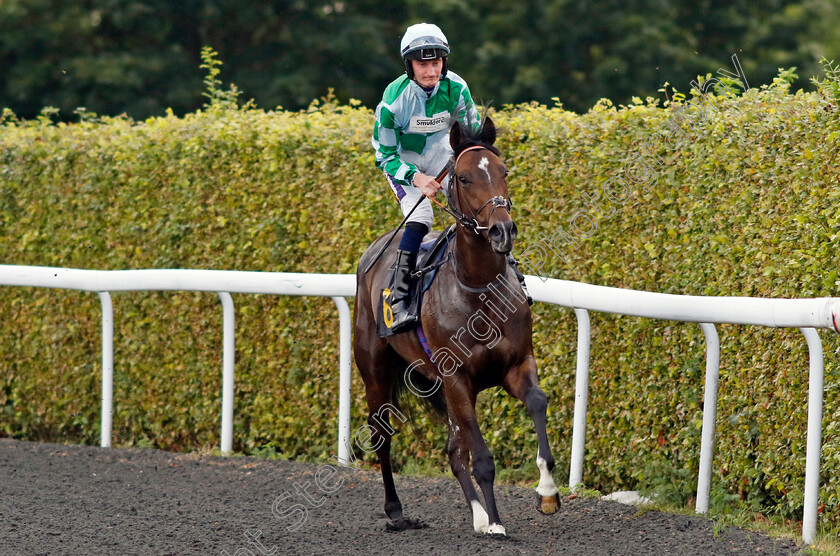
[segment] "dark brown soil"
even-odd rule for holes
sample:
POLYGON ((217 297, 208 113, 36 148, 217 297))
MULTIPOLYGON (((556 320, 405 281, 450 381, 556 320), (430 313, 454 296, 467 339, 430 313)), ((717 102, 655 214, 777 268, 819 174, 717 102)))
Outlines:
POLYGON ((499 506, 509 537, 500 539, 473 533, 470 514, 455 479, 397 477, 397 487, 408 517, 423 521, 428 527, 395 533, 386 531, 381 480, 377 472, 343 468, 331 477, 333 466, 325 466, 316 479, 317 465, 250 458, 201 457, 143 449, 115 449, 35 443, 0 438, 0 555, 68 554, 218 555, 243 556, 267 554, 392 554, 407 555, 494 554, 510 555, 579 554, 583 555, 718 554, 792 554, 799 550, 795 542, 774 540, 761 534, 728 527, 716 535, 713 522, 702 517, 673 515, 585 498, 563 499, 560 512, 548 517, 534 511, 532 490, 501 485, 497 489, 499 506), (288 531, 298 520, 303 521, 295 531, 288 531), (321 487, 335 492, 325 495, 321 487))

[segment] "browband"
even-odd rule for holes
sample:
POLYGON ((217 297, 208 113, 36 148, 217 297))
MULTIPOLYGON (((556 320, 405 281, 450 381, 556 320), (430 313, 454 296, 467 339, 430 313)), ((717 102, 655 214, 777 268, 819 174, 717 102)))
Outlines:
POLYGON ((460 153, 456 159, 455 164, 457 167, 458 162, 462 156, 466 153, 470 151, 479 150, 486 150, 486 147, 479 145, 475 145, 465 149, 460 153))

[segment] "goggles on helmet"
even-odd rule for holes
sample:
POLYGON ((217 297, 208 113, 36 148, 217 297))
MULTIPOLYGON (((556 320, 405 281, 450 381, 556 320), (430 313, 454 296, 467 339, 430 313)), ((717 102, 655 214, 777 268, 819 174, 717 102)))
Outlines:
POLYGON ((416 60, 421 61, 432 60, 445 57, 447 53, 445 50, 437 48, 429 49, 425 48, 407 54, 404 58, 407 60, 416 60))

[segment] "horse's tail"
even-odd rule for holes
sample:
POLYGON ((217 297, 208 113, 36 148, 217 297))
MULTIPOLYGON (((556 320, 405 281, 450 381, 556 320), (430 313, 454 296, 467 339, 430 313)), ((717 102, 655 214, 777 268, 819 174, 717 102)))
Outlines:
POLYGON ((413 370, 406 373, 398 380, 394 380, 392 390, 392 399, 396 407, 406 415, 411 423, 416 423, 416 409, 421 408, 436 421, 446 423, 447 411, 447 406, 443 391, 443 385, 439 378, 436 382, 431 381, 421 373, 413 370), (406 383, 410 376, 411 388, 406 383), (420 395, 426 392, 432 392, 428 395, 420 395))

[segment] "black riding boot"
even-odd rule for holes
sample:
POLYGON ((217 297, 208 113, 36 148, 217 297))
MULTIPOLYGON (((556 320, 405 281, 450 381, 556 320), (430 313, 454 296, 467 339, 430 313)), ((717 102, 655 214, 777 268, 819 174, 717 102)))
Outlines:
POLYGON ((518 263, 509 252, 506 255, 506 261, 513 269, 523 291, 525 295, 529 306, 533 304, 533 300, 528 291, 525 282, 525 277, 518 268, 518 263))
POLYGON ((415 280, 411 275, 415 268, 417 253, 404 250, 398 250, 396 265, 391 291, 391 307, 393 314, 393 324, 389 327, 394 334, 403 332, 419 323, 419 318, 416 307, 412 304, 415 280))

